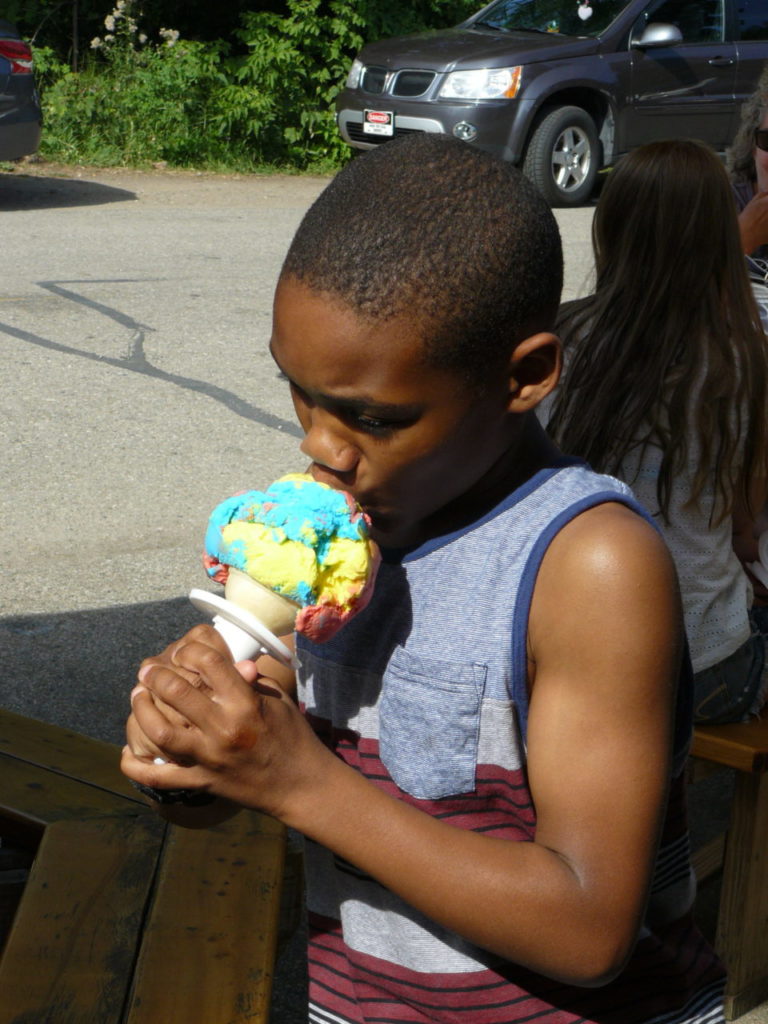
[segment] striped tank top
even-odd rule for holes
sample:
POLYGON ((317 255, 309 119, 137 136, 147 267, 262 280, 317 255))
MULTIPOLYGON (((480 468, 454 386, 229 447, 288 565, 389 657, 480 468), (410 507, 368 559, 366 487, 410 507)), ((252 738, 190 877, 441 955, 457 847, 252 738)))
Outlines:
MULTIPOLYGON (((565 458, 535 476, 472 526, 404 553, 385 552, 372 603, 330 642, 319 647, 299 638, 299 702, 317 733, 338 756, 383 790, 452 825, 512 841, 532 841, 536 835, 536 816, 526 778, 527 669, 526 648, 527 621, 538 567, 553 536, 580 512, 609 500, 638 508, 627 486, 565 458)), ((601 988, 581 988, 554 981, 505 961, 434 923, 360 870, 311 841, 306 849, 309 926, 310 1021, 316 1024, 372 1024, 376 1022, 470 1024, 715 1024, 722 1021, 722 966, 691 921, 694 882, 689 860, 683 771, 690 737, 690 665, 680 686, 673 777, 647 914, 631 960, 616 980, 601 988)))

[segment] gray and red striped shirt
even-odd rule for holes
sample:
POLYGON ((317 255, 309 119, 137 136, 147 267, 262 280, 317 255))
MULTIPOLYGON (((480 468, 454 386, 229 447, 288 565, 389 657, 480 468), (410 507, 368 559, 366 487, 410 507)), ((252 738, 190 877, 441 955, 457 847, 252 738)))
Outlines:
MULTIPOLYGON (((526 778, 526 641, 528 614, 538 567, 552 537, 576 515, 602 502, 617 501, 637 509, 629 487, 569 459, 541 472, 469 528, 407 552, 385 552, 371 604, 329 643, 317 647, 299 638, 301 705, 316 731, 336 754, 381 789, 452 825, 515 842, 530 842, 535 838, 536 816, 526 778)), ((715 1024, 722 1021, 723 968, 690 919, 695 884, 689 862, 683 769, 690 737, 690 671, 680 684, 673 779, 646 919, 628 966, 613 982, 599 989, 568 986, 504 961, 434 923, 374 880, 315 843, 307 842, 307 885, 310 922, 310 1021, 314 1024, 443 1024, 715 1024)))

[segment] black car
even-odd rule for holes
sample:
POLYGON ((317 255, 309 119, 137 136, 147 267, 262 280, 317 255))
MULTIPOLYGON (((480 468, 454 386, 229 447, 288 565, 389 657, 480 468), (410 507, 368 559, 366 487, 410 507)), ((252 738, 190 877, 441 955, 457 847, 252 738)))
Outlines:
POLYGON ((598 171, 637 145, 667 137, 695 137, 724 152, 736 132, 742 103, 754 89, 768 54, 768 0, 495 0, 456 28, 385 40, 367 45, 355 60, 335 108, 340 135, 353 147, 368 149, 399 135, 419 131, 448 133, 522 167, 552 205, 579 205, 590 197, 598 171))
POLYGON ((15 27, 8 22, 0 20, 0 161, 11 161, 35 153, 38 148, 41 134, 42 116, 33 73, 33 57, 29 45, 21 39, 15 27))

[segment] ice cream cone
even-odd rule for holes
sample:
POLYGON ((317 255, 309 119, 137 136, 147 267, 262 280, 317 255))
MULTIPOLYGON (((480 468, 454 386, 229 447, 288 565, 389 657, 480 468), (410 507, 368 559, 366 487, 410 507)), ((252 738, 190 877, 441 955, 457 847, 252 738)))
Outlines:
POLYGON ((272 633, 279 637, 293 632, 296 618, 300 609, 297 604, 277 594, 240 570, 230 567, 225 586, 225 598, 239 607, 248 611, 261 621, 272 633))

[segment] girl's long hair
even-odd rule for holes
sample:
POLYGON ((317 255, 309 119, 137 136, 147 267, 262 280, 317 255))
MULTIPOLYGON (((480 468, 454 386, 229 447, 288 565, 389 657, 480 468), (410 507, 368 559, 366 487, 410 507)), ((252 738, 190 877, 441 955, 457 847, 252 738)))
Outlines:
POLYGON ((658 445, 663 453, 657 490, 660 509, 667 519, 673 479, 687 466, 691 434, 699 440, 699 454, 689 503, 697 504, 709 478, 714 476, 715 502, 709 518, 718 522, 730 514, 738 497, 752 513, 752 488, 765 482, 768 445, 768 349, 741 250, 735 204, 726 171, 717 156, 705 145, 692 141, 671 141, 645 145, 626 156, 608 178, 592 224, 597 279, 594 295, 562 308, 559 326, 566 352, 566 372, 552 408, 549 430, 566 452, 584 457, 598 470, 618 475, 623 458, 636 446, 658 445))

